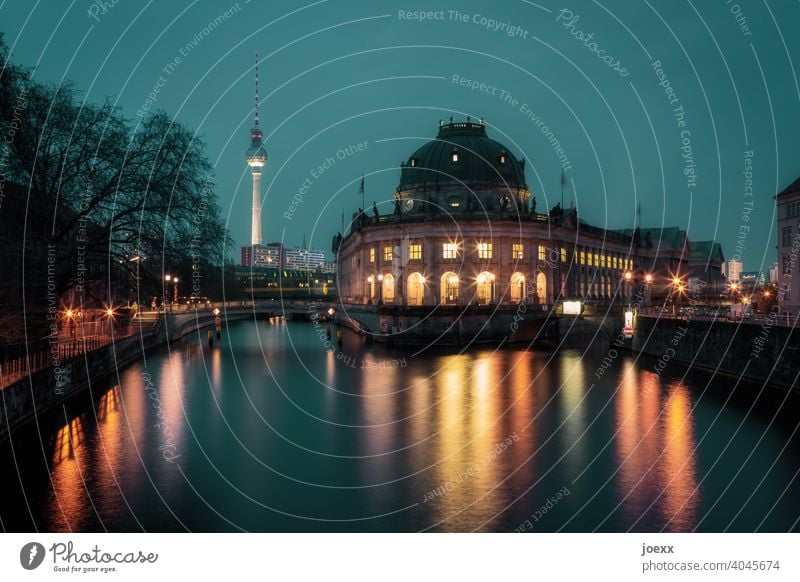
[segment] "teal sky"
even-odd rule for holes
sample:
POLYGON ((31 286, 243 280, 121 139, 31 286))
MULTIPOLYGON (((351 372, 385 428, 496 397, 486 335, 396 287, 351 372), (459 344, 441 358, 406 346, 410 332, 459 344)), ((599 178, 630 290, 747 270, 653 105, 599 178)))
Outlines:
POLYGON ((775 262, 774 194, 800 175, 800 93, 795 65, 800 62, 800 40, 792 26, 800 21, 800 3, 786 1, 577 1, 565 4, 511 0, 500 2, 269 1, 263 0, 173 2, 124 0, 0 2, 0 27, 17 63, 36 67, 35 78, 50 82, 73 81, 89 101, 115 100, 134 119, 161 77, 161 90, 150 108, 161 108, 199 132, 216 167, 217 191, 237 245, 249 242, 250 181, 244 158, 253 111, 253 53, 261 52, 261 117, 269 159, 264 175, 263 238, 299 245, 305 234, 313 246, 329 249, 343 210, 348 218, 359 204, 358 181, 366 173, 367 202, 389 203, 399 178, 399 163, 436 132, 439 118, 485 117, 490 135, 527 160, 527 180, 541 207, 560 201, 561 163, 552 143, 526 112, 537 115, 564 149, 574 190, 566 199, 576 201, 582 219, 613 229, 631 226, 640 203, 643 226, 682 226, 696 239, 717 238, 728 258, 740 253, 747 270, 758 270, 775 262), (306 180, 311 182, 290 221, 283 216, 306 180), (652 63, 659 61, 677 100, 672 104, 652 63), (745 189, 746 152, 752 152, 752 197, 745 189), (453 82, 454 76, 487 84, 483 92, 453 82), (421 22, 407 16, 419 10, 437 11, 433 19, 421 22), (338 150, 366 141, 364 150, 337 158, 338 150), (336 161, 315 178, 310 172, 329 158, 336 161), (675 107, 683 107, 685 127, 679 127, 675 107), (693 182, 683 172, 690 165, 697 176, 693 182), (495 31, 484 18, 496 21, 495 31))

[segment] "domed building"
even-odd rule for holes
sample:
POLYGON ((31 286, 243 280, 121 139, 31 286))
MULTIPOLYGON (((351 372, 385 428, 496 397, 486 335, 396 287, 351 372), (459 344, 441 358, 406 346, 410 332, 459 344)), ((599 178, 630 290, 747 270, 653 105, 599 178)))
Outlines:
POLYGON ((394 196, 394 212, 387 215, 355 215, 349 234, 334 240, 337 262, 338 290, 344 313, 338 319, 362 330, 411 342, 440 338, 457 343, 468 337, 483 339, 528 339, 540 330, 533 322, 546 318, 551 309, 568 301, 602 305, 620 297, 630 301, 637 288, 647 281, 648 295, 656 290, 653 279, 660 266, 671 279, 685 275, 690 243, 668 247, 637 229, 614 231, 592 226, 578 219, 576 209, 564 210, 558 205, 542 214, 525 180, 525 162, 512 149, 488 136, 485 123, 468 120, 440 124, 437 137, 416 150, 401 166, 400 181, 394 196))

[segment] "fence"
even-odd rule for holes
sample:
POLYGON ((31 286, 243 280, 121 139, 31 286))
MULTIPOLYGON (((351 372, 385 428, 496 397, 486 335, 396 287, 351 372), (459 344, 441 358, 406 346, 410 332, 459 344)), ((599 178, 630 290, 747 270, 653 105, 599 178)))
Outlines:
POLYGON ((160 320, 156 318, 148 328, 132 325, 127 326, 118 333, 110 334, 98 334, 79 336, 72 338, 66 338, 62 336, 53 336, 51 343, 47 349, 29 353, 23 356, 0 362, 0 390, 24 377, 51 366, 59 364, 110 344, 119 342, 141 334, 149 334, 158 332, 160 320))

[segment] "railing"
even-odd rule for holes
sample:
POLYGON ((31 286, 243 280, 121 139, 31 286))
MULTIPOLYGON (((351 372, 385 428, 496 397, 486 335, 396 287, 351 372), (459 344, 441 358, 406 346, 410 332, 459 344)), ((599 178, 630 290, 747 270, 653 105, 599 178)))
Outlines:
POLYGON ((727 310, 722 310, 716 314, 708 312, 693 310, 689 308, 677 306, 659 307, 640 308, 637 312, 638 316, 666 319, 674 319, 694 321, 715 321, 741 324, 762 325, 768 322, 772 325, 784 327, 798 327, 800 313, 792 314, 787 312, 763 314, 759 313, 741 314, 732 314, 727 310))
POLYGON ((24 377, 54 365, 59 364, 110 344, 119 342, 141 334, 147 335, 157 332, 160 326, 160 318, 149 321, 149 329, 131 323, 113 334, 78 335, 74 337, 63 334, 53 337, 48 349, 29 353, 24 356, 9 360, 0 362, 0 390, 24 377))

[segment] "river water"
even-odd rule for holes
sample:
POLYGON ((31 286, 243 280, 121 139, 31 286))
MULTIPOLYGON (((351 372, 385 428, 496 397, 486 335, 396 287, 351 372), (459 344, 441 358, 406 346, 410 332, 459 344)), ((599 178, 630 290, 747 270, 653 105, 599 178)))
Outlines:
POLYGON ((387 348, 345 331, 341 348, 330 352, 312 324, 279 320, 232 323, 212 348, 205 341, 205 332, 156 351, 19 431, 0 450, 4 478, 0 525, 7 531, 581 531, 797 531, 800 514, 800 448, 798 399, 779 391, 669 368, 657 375, 654 360, 614 351, 605 375, 594 376, 609 352, 608 346, 543 352, 516 347, 418 352, 387 348))

